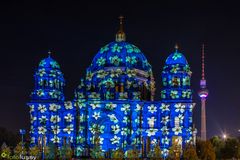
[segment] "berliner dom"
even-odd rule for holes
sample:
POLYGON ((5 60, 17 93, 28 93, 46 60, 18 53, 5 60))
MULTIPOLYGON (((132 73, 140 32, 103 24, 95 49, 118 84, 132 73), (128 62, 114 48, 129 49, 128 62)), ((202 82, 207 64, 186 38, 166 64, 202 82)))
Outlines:
POLYGON ((74 91, 74 99, 69 101, 65 101, 63 90, 65 85, 65 81, 59 65, 50 55, 41 61, 34 76, 35 82, 35 87, 31 95, 31 99, 28 104, 30 110, 31 126, 31 145, 46 145, 52 143, 59 147, 69 143, 74 151, 75 156, 80 157, 90 156, 92 150, 97 147, 103 156, 111 157, 111 151, 121 150, 125 156, 132 150, 138 150, 139 157, 146 157, 156 146, 160 147, 163 157, 168 157, 171 146, 178 146, 181 155, 181 149, 188 143, 193 143, 193 131, 192 112, 195 104, 192 102, 191 77, 191 72, 187 61, 183 54, 179 52, 178 46, 169 56, 166 61, 162 71, 162 80, 161 101, 154 101, 156 87, 151 66, 144 54, 137 46, 126 41, 126 35, 123 29, 123 19, 121 16, 119 30, 116 34, 115 41, 109 43, 99 49, 92 62, 86 70, 86 75, 80 79, 79 84, 74 91))

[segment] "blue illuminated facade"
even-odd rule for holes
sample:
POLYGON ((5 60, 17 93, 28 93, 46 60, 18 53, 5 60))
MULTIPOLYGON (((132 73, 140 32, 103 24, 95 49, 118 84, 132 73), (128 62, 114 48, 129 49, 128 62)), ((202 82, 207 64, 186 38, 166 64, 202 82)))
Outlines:
POLYGON ((65 81, 59 65, 51 56, 41 61, 34 75, 35 81, 35 87, 31 95, 31 100, 28 104, 30 109, 31 123, 31 144, 36 145, 47 144, 51 142, 59 146, 61 146, 69 142, 74 149, 76 155, 84 155, 89 154, 89 149, 97 145, 104 151, 120 149, 127 151, 132 148, 139 149, 143 155, 151 150, 154 146, 159 145, 164 155, 168 154, 169 148, 173 145, 178 145, 182 147, 187 143, 191 143, 193 138, 192 119, 192 113, 194 105, 192 102, 192 92, 190 84, 191 78, 191 72, 187 61, 183 54, 179 52, 177 48, 167 59, 163 68, 162 75, 162 80, 161 101, 154 101, 155 85, 152 69, 145 56, 138 47, 127 42, 125 34, 120 26, 120 29, 116 35, 116 40, 102 47, 93 59, 91 65, 87 68, 85 77, 80 80, 79 86, 75 89, 73 101, 65 101, 63 90, 65 85, 65 81))

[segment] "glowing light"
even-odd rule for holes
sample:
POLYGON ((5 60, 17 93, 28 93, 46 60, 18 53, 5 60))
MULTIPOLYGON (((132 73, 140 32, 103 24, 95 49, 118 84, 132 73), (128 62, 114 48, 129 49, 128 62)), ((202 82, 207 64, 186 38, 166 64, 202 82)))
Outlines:
POLYGON ((209 95, 205 94, 201 94, 200 96, 201 98, 205 98, 209 95))
POLYGON ((222 136, 224 140, 227 139, 227 135, 225 134, 222 135, 222 136))

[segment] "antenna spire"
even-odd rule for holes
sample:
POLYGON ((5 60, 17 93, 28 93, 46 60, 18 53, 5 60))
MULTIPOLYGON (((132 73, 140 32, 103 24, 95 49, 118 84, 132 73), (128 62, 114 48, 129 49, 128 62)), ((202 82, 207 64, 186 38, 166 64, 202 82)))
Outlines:
POLYGON ((123 16, 119 16, 119 24, 120 24, 118 32, 116 34, 116 40, 117 42, 121 42, 126 40, 126 36, 123 29, 123 21, 124 17, 123 16))
POLYGON ((205 48, 203 47, 205 47, 203 43, 202 46, 202 80, 205 80, 205 48))

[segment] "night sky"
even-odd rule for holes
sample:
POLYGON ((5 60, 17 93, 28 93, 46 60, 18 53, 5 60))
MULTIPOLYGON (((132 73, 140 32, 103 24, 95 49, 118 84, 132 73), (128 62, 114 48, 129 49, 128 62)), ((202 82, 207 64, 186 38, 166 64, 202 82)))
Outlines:
POLYGON ((225 132, 233 136, 240 135, 240 115, 239 95, 240 85, 240 18, 238 4, 224 4, 219 2, 183 3, 182 1, 165 3, 144 3, 137 1, 95 2, 90 0, 86 2, 76 1, 65 3, 53 1, 47 3, 27 2, 11 2, 0 5, 0 53, 1 57, 0 66, 0 126, 16 132, 20 128, 29 129, 29 113, 26 103, 30 100, 29 96, 34 87, 33 73, 40 60, 48 56, 47 51, 52 50, 52 57, 59 62, 66 81, 65 94, 67 100, 72 100, 74 88, 79 84, 80 80, 85 74, 85 70, 90 64, 94 56, 101 47, 114 40, 119 24, 118 17, 122 14, 125 18, 125 30, 128 42, 133 43, 141 49, 152 66, 157 87, 155 100, 159 100, 161 86, 161 72, 166 58, 174 49, 175 42, 179 44, 179 49, 186 57, 193 73, 192 78, 192 87, 194 91, 194 101, 196 105, 194 113, 194 121, 200 134, 200 100, 197 93, 201 76, 201 45, 205 42, 206 52, 206 76, 208 88, 210 92, 207 102, 207 131, 208 137, 225 132))

